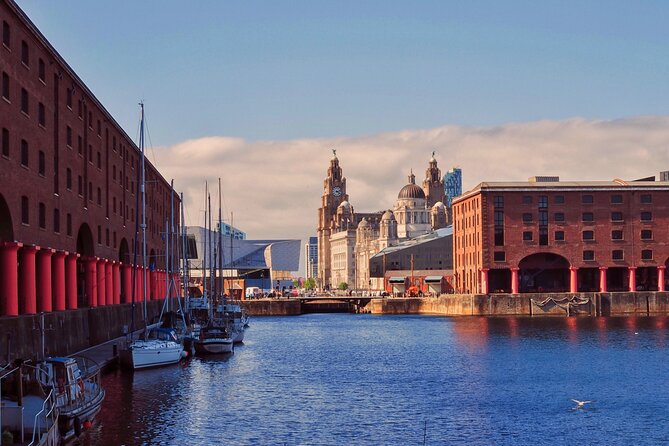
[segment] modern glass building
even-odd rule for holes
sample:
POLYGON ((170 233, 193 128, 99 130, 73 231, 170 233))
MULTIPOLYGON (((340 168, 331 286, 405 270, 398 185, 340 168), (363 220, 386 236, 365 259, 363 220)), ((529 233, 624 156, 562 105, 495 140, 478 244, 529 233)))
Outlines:
POLYGON ((444 188, 447 201, 446 205, 450 208, 454 197, 462 195, 462 172, 460 168, 452 168, 445 174, 443 180, 444 184, 444 188))
POLYGON ((306 273, 306 278, 316 278, 318 274, 318 241, 317 237, 310 237, 308 242, 305 246, 306 273))

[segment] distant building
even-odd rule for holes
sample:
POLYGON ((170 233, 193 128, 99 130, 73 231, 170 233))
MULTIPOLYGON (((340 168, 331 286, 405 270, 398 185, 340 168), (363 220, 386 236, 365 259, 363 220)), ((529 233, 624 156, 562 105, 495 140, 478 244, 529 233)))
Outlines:
POLYGON ((443 180, 446 199, 447 203, 446 204, 449 208, 452 206, 452 202, 455 197, 462 195, 462 172, 460 168, 452 168, 445 174, 443 180))
POLYGON ((310 237, 308 242, 305 246, 306 278, 318 278, 318 237, 310 237))
POLYGON ((669 181, 669 171, 663 171, 661 172, 660 173, 660 181, 669 181))
MULTIPOLYGON (((231 237, 222 237, 219 245, 217 238, 217 233, 198 226, 188 226, 186 229, 188 242, 189 274, 191 281, 191 286, 202 286, 202 276, 210 277, 214 269, 217 278, 232 277, 244 279, 245 286, 255 286, 268 290, 276 287, 278 282, 293 281, 291 272, 299 270, 300 250, 301 240, 291 239, 269 240, 250 240, 231 237)), ((209 290, 214 287, 208 284, 209 290)))
MULTIPOLYGON (((235 239, 242 240, 246 240, 246 233, 224 222, 221 222, 221 233, 223 237, 231 237, 235 239)), ((216 226, 218 227, 218 223, 216 226)))

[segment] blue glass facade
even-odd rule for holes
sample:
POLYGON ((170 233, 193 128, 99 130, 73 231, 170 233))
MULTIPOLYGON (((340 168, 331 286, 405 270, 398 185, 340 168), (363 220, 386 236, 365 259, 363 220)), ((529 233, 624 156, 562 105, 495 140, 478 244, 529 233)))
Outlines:
POLYGON ((458 196, 462 194, 462 172, 460 168, 452 168, 445 174, 443 179, 446 198, 447 200, 447 205, 450 209, 452 202, 453 198, 458 196))

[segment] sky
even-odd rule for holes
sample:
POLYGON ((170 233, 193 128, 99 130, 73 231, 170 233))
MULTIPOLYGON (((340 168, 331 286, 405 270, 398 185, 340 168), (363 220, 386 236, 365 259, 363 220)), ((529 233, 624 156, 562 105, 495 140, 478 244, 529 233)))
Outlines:
POLYGON ((234 224, 253 238, 301 238, 315 235, 320 198, 332 148, 337 149, 353 207, 362 212, 391 208, 411 168, 421 180, 433 149, 442 171, 454 166, 462 167, 465 191, 485 180, 522 181, 533 175, 557 175, 566 180, 634 179, 669 170, 669 2, 657 0, 627 1, 382 1, 146 1, 18 0, 20 6, 132 138, 137 137, 139 100, 146 102, 150 161, 185 194, 186 221, 194 225, 203 220, 204 184, 222 178, 224 216, 234 212, 234 224))

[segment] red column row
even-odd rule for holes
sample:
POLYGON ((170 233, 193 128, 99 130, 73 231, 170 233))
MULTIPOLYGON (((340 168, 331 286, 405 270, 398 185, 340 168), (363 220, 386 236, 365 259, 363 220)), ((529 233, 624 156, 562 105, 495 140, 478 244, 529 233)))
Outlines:
MULTIPOLYGON (((26 246, 18 242, 0 242, 0 316, 12 316, 73 309, 78 308, 78 260, 81 255, 37 246, 26 246)), ((83 287, 84 299, 88 306, 93 307, 131 302, 132 296, 133 266, 105 259, 95 258, 84 258, 79 260, 84 276, 83 287)), ((135 297, 137 301, 142 299, 144 289, 143 285, 144 269, 138 265, 135 269, 135 297)), ((160 290, 156 289, 155 298, 161 298, 164 291, 164 282, 160 290)))

